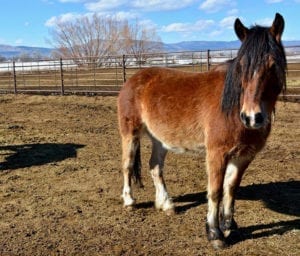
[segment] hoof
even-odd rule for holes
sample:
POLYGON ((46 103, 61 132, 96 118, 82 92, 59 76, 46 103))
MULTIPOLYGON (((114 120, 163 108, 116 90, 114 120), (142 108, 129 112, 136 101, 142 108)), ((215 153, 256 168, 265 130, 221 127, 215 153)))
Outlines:
POLYGON ((125 200, 123 196, 124 202, 123 206, 125 210, 130 211, 132 211, 135 207, 135 200, 131 198, 130 198, 126 200, 125 200))
POLYGON ((164 201, 155 201, 155 207, 157 210, 161 210, 167 214, 167 215, 171 215, 175 213, 175 209, 173 208, 175 208, 172 200, 171 199, 167 199, 164 201))
POLYGON ((175 209, 173 208, 171 208, 164 211, 165 212, 167 216, 172 216, 176 214, 175 209))
POLYGON ((235 232, 238 228, 237 224, 234 219, 229 220, 231 221, 226 221, 222 220, 221 223, 220 228, 223 233, 225 238, 227 238, 233 233, 231 232, 235 232))
POLYGON ((123 204, 124 208, 133 208, 135 205, 135 199, 133 199, 131 195, 127 193, 123 193, 121 196, 121 197, 123 200, 123 204))
POLYGON ((212 240, 211 242, 212 246, 215 250, 219 250, 223 249, 227 247, 227 245, 225 241, 220 239, 216 239, 218 240, 212 240))
POLYGON ((135 205, 124 205, 124 209, 129 212, 134 210, 135 209, 135 205))
POLYGON ((244 239, 243 234, 242 234, 237 230, 231 230, 229 235, 226 238, 226 240, 227 244, 232 245, 237 243, 238 242, 243 240, 244 239))
POLYGON ((223 233, 224 237, 227 238, 230 236, 231 232, 230 228, 229 230, 224 230, 223 233))
POLYGON ((218 241, 216 240, 224 241, 224 236, 222 232, 219 228, 210 228, 207 222, 206 225, 206 229, 207 239, 210 241, 218 241))

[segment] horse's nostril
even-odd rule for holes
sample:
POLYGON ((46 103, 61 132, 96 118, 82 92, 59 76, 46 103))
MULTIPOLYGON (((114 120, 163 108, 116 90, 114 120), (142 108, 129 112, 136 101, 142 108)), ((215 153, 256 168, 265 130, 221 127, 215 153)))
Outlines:
POLYGON ((245 120, 245 116, 246 116, 244 112, 241 112, 240 115, 241 120, 244 121, 245 120))
POLYGON ((264 122, 264 118, 262 114, 260 113, 256 113, 255 116, 255 123, 258 124, 262 124, 264 122))
POLYGON ((249 126, 250 122, 250 118, 243 112, 241 112, 240 117, 243 123, 247 126, 249 126))

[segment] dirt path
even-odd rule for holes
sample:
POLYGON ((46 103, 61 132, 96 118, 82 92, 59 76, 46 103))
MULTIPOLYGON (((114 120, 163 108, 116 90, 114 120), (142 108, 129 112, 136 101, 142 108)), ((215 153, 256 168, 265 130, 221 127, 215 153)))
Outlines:
POLYGON ((177 215, 169 217, 153 209, 154 190, 147 166, 150 148, 148 140, 144 138, 142 146, 144 190, 134 190, 138 202, 136 210, 128 212, 123 209, 120 197, 122 185, 122 177, 120 171, 120 141, 117 128, 116 97, 111 97, 0 95, 0 255, 300 255, 300 151, 299 147, 300 129, 299 103, 279 103, 274 128, 267 145, 251 165, 246 173, 239 192, 236 207, 236 219, 240 227, 241 235, 234 240, 231 247, 216 254, 211 248, 206 239, 204 226, 206 215, 206 179, 204 155, 178 155, 170 153, 167 158, 165 171, 166 183, 176 205, 177 215))

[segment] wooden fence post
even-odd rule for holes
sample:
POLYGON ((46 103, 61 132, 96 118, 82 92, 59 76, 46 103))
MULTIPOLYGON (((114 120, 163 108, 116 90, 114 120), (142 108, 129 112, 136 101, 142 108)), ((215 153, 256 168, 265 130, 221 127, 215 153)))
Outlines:
POLYGON ((211 70, 210 69, 210 50, 207 50, 207 71, 211 70))
POLYGON ((15 62, 14 60, 12 64, 13 64, 12 68, 13 66, 13 75, 14 89, 14 93, 17 94, 17 84, 16 73, 15 62))
POLYGON ((60 69, 61 83, 61 95, 64 95, 64 82, 63 67, 63 62, 61 57, 60 60, 60 69))
POLYGON ((123 76, 123 81, 125 84, 126 80, 126 59, 124 54, 122 57, 122 62, 123 76))

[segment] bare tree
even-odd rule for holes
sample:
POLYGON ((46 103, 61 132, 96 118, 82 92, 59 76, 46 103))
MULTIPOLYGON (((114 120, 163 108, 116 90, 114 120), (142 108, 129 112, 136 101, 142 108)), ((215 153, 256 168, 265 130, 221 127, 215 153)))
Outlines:
POLYGON ((126 20, 121 21, 116 18, 110 17, 111 18, 103 17, 96 14, 90 16, 83 16, 78 18, 73 21, 63 22, 57 22, 56 25, 52 31, 50 31, 52 38, 51 43, 57 50, 53 53, 53 57, 72 58, 89 58, 88 61, 97 62, 99 64, 109 55, 128 54, 132 54, 140 64, 145 60, 145 53, 149 53, 161 51, 161 47, 160 38, 156 35, 156 30, 145 27, 140 22, 130 23, 126 20))
POLYGON ((53 56, 59 56, 65 58, 78 58, 83 57, 100 58, 106 55, 114 53, 116 43, 119 39, 120 31, 120 22, 112 18, 104 18, 96 14, 91 17, 83 16, 73 21, 63 22, 57 22, 55 28, 51 32, 53 45, 57 49, 53 56))
POLYGON ((123 49, 126 54, 132 54, 137 61, 139 65, 140 65, 147 60, 147 54, 156 53, 163 51, 163 46, 160 38, 157 34, 155 27, 150 28, 142 25, 143 24, 136 19, 135 23, 129 24, 127 21, 124 25, 122 34, 124 39, 124 45, 123 49))

